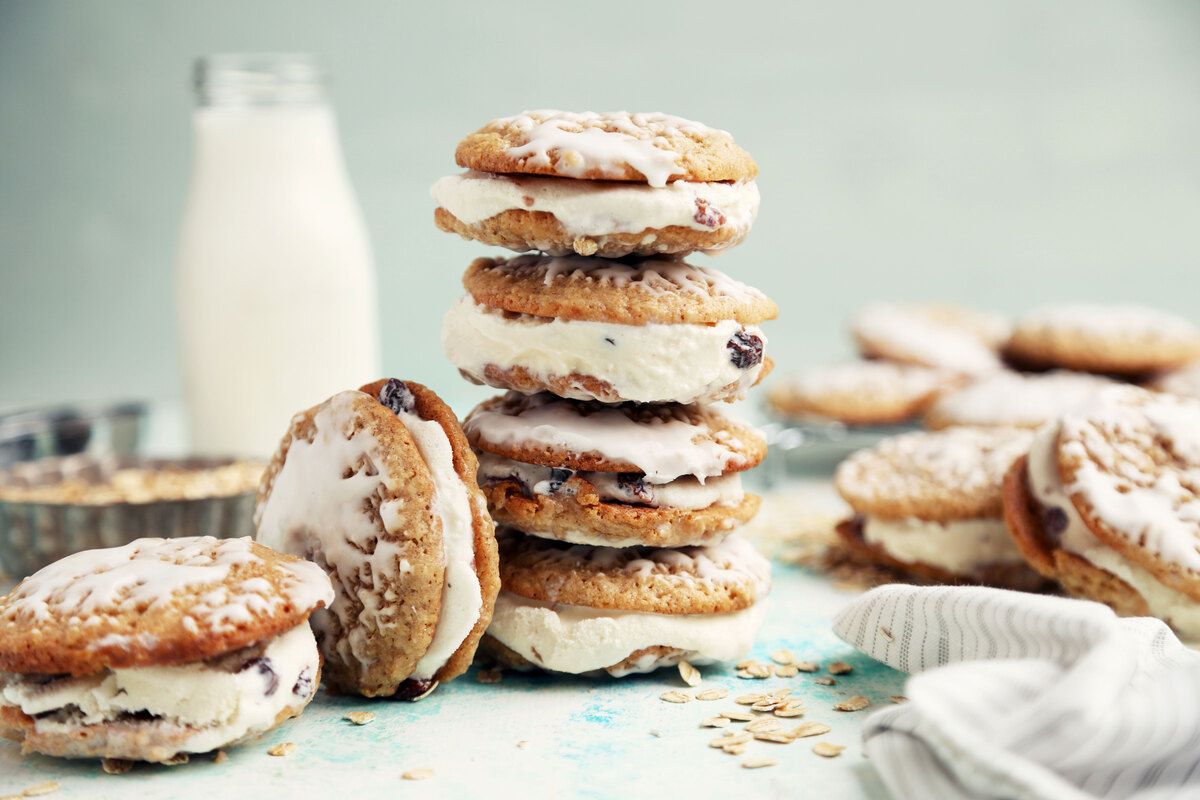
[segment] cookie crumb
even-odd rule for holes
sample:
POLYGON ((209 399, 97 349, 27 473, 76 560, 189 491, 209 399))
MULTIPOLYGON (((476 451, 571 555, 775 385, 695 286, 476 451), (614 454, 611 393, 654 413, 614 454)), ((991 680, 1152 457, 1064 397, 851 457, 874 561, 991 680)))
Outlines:
POLYGON ((682 660, 677 664, 679 673, 684 683, 690 687, 696 687, 700 685, 702 681, 702 677, 700 671, 686 660, 682 660))
POLYGON ((702 691, 696 694, 695 699, 702 701, 710 701, 723 699, 727 697, 729 693, 726 689, 720 688, 715 688, 702 691))
POLYGON ((670 690, 659 695, 659 699, 666 702, 673 703, 686 703, 692 700, 691 695, 677 690, 670 690))
POLYGON ((853 667, 847 663, 842 661, 836 661, 828 665, 828 672, 832 675, 842 675, 852 672, 853 667))
POLYGON ((267 751, 268 755, 275 757, 284 757, 289 755, 295 751, 297 746, 294 742, 283 742, 270 747, 267 751))
POLYGON ((344 718, 357 726, 365 725, 371 722, 375 719, 375 713, 368 711, 347 712, 344 718))
POLYGON ((832 686, 836 685, 836 681, 832 678, 826 677, 819 677, 814 679, 814 683, 824 686, 832 686))
POLYGON ((889 642, 894 641, 894 636, 889 628, 885 626, 879 626, 879 631, 889 642))
POLYGON ((661 738, 662 734, 660 730, 654 729, 649 730, 649 735, 655 738, 661 738))
POLYGON ((47 780, 26 788, 20 793, 19 797, 32 797, 45 795, 57 792, 61 785, 56 781, 52 780, 47 780))
POLYGON ((777 664, 786 666, 795 664, 795 656, 791 651, 785 648, 776 651, 770 654, 770 659, 777 664))
POLYGON ((490 669, 483 669, 479 670, 476 676, 477 683, 485 684, 496 684, 502 681, 502 670, 495 668, 490 669))
POLYGON ((189 763, 190 758, 188 754, 180 752, 176 754, 169 759, 161 762, 162 765, 167 766, 175 766, 189 763))
POLYGON ((839 756, 847 747, 826 742, 818 742, 813 746, 812 751, 817 755, 826 758, 833 758, 839 756))
POLYGON ((852 712, 859 711, 869 706, 870 702, 868 698, 860 695, 855 695, 833 706, 835 710, 845 712, 852 712))
POLYGON ((809 721, 801 724, 789 732, 793 739, 798 738, 805 738, 820 735, 829 732, 831 727, 823 723, 809 721))
POLYGON ((898 704, 902 703, 907 702, 907 697, 903 695, 893 695, 889 698, 893 703, 898 704))
POLYGON ((133 762, 128 760, 109 758, 103 758, 101 761, 101 768, 104 773, 112 775, 118 775, 128 773, 133 767, 133 762))
POLYGON ((420 768, 405 771, 401 774, 402 779, 414 781, 430 779, 434 776, 434 770, 427 768, 420 768))
POLYGON ((767 758, 752 758, 742 762, 741 767, 748 769, 756 769, 770 767, 777 765, 778 763, 775 759, 767 758))
POLYGON ((224 750, 218 750, 214 756, 213 763, 218 764, 224 763, 228 760, 228 756, 224 750))
POLYGON ((516 743, 516 747, 523 750, 527 748, 530 743, 526 740, 520 740, 516 743))

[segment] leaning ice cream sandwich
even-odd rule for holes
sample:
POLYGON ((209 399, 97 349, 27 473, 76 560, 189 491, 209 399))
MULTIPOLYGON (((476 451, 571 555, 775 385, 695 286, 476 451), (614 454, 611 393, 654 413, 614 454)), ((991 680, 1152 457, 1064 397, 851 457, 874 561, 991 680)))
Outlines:
POLYGON ((325 659, 327 683, 341 691, 373 696, 418 697, 466 671, 488 622, 499 585, 494 527, 476 482, 477 462, 453 413, 431 390, 417 383, 391 379, 338 394, 295 417, 263 479, 255 516, 258 541, 314 561, 331 577, 337 597, 330 607, 312 618, 325 659))
POLYGON ((0 601, 0 735, 20 742, 24 751, 54 756, 164 762, 248 741, 303 711, 320 684, 320 655, 307 621, 310 613, 334 600, 328 579, 317 566, 244 539, 192 538, 140 539, 122 547, 84 551, 55 562, 26 579, 0 601))
POLYGON ((1031 565, 1045 576, 1058 580, 1070 594, 1106 603, 1123 615, 1160 617, 1186 639, 1200 642, 1200 432, 1200 401, 1126 386, 1108 389, 1078 408, 1039 430, 1027 457, 1013 463, 1004 483, 1004 510, 1012 535, 1031 565))

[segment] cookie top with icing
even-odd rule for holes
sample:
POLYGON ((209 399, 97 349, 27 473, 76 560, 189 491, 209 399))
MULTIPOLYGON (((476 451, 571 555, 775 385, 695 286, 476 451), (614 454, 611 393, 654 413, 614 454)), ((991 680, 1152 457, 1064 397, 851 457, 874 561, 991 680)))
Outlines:
POLYGON ((713 269, 693 266, 679 260, 660 259, 626 262, 576 256, 552 257, 528 255, 511 258, 476 258, 463 277, 463 284, 475 301, 492 308, 540 317, 640 325, 650 323, 672 324, 676 323, 707 324, 733 319, 742 324, 757 324, 777 316, 776 304, 759 291, 713 269))
POLYGON ((20 582, 12 592, 0 599, 0 671, 84 675, 110 668, 176 665, 204 660, 267 639, 304 623, 311 611, 333 602, 329 579, 317 565, 272 550, 245 538, 191 537, 175 539, 140 539, 122 547, 84 551, 59 560, 20 582))
POLYGON ((659 187, 676 180, 708 182, 751 180, 757 175, 757 167, 750 155, 736 145, 729 132, 713 129, 694 121, 660 113, 608 112, 604 113, 539 110, 493 120, 458 143, 455 156, 459 166, 483 172, 537 174, 567 178, 636 181, 659 187))
POLYGON ((1084 371, 1136 376, 1177 367, 1200 358, 1200 328, 1184 318, 1156 309, 1131 305, 1069 304, 1038 308, 1018 320, 1011 338, 1005 346, 1005 355, 1016 363, 1038 368, 1054 366, 1084 371))
POLYGON ((1064 414, 1100 391, 1116 384, 1112 380, 1092 374, 1062 371, 1033 374, 1002 371, 980 377, 968 385, 939 396, 926 412, 925 421, 929 427, 937 429, 960 425, 1035 428, 1064 414))
POLYGON ((935 432, 922 431, 891 437, 870 449, 858 452, 840 465, 835 476, 836 488, 856 513, 890 519, 914 518, 925 521, 944 522, 966 519, 1000 517, 1002 512, 1001 488, 1004 475, 1014 461, 1027 452, 1032 439, 1032 432, 1018 429, 957 427, 935 432))
POLYGON ((1059 471, 1064 487, 1084 520, 1100 539, 1177 589, 1195 594, 1200 580, 1200 401, 1126 386, 1106 390, 1079 409, 1061 418, 1057 442, 1059 471))
POLYGON ((768 394, 768 403, 775 412, 783 416, 802 420, 814 418, 830 419, 853 425, 876 425, 902 422, 921 412, 939 393, 955 386, 958 380, 955 373, 932 368, 881 361, 856 361, 812 368, 776 381, 768 394))
POLYGON ((911 364, 947 369, 966 374, 981 374, 1001 368, 997 349, 1007 336, 1008 326, 1004 318, 992 313, 944 304, 873 303, 860 309, 851 321, 851 330, 864 356, 911 364))
POLYGON ((505 590, 530 599, 603 609, 670 614, 723 613, 745 609, 767 596, 770 584, 770 564, 746 540, 734 534, 715 545, 660 549, 645 547, 612 548, 569 544, 525 535, 507 528, 500 537, 502 583, 505 590))
POLYGON ((511 392, 480 404, 466 419, 463 426, 473 447, 518 461, 585 471, 643 473, 655 483, 664 483, 686 475, 708 478, 752 468, 764 458, 767 445, 759 433, 707 406, 667 404, 606 404, 562 399, 545 393, 530 395, 511 392))

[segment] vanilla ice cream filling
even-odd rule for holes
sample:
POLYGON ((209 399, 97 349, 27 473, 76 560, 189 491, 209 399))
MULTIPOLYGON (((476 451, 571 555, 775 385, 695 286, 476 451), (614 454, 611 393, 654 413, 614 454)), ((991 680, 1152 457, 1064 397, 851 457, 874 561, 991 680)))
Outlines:
POLYGON ((436 202, 460 221, 472 226, 508 210, 551 213, 571 236, 600 236, 611 234, 640 233, 649 229, 680 227, 704 231, 726 228, 745 231, 751 227, 759 207, 760 197, 756 182, 716 183, 676 181, 659 188, 635 182, 580 180, 547 177, 513 176, 469 171, 461 174, 442 178, 433 185, 431 192, 436 202))
POLYGON ((1062 483, 1058 469, 1057 446, 1059 423, 1051 423, 1039 429, 1028 457, 1028 477, 1030 490, 1042 508, 1058 508, 1066 515, 1066 527, 1056 535, 1061 548, 1120 578, 1143 598, 1151 615, 1168 623, 1184 640, 1200 642, 1200 603, 1185 594, 1163 584, 1145 568, 1132 562, 1097 538, 1082 518, 1062 483))
POLYGON ((271 729, 284 709, 302 707, 317 690, 319 675, 319 652, 311 629, 306 622, 273 639, 261 650, 254 648, 195 664, 114 669, 83 677, 8 674, 0 675, 0 700, 34 718, 38 733, 71 733, 83 726, 116 723, 150 726, 164 724, 188 730, 188 736, 180 745, 181 752, 205 752, 271 729))
MULTIPOLYGON (((543 377, 590 376, 611 385, 621 399, 638 402, 668 401, 689 403, 727 393, 740 397, 756 381, 762 369, 762 358, 744 368, 736 366, 737 354, 730 344, 735 334, 759 339, 765 350, 766 339, 760 328, 726 319, 711 325, 679 323, 634 325, 514 315, 476 303, 468 294, 448 310, 443 326, 443 347, 448 358, 467 374, 484 383, 486 366, 508 369, 518 366, 543 377)), ((593 394, 579 386, 565 395, 573 399, 595 399, 593 394)))
MULTIPOLYGON (((501 590, 488 633, 504 645, 537 666, 553 671, 577 674, 604 669, 622 662, 636 651, 659 645, 684 651, 684 658, 695 665, 734 660, 744 656, 752 647, 766 611, 766 600, 761 600, 744 610, 719 614, 678 615, 594 609, 580 606, 541 603, 501 590)), ((649 659, 634 666, 646 671, 658 667, 658 659, 649 659)))
POLYGON ((717 504, 735 505, 744 498, 740 473, 734 473, 701 480, 691 475, 656 484, 649 477, 637 474, 579 471, 525 463, 487 452, 479 454, 479 476, 481 482, 515 479, 534 495, 557 495, 570 496, 575 492, 568 482, 575 475, 593 485, 599 497, 603 501, 688 510, 704 509, 717 504))
POLYGON ((913 518, 890 519, 868 516, 863 520, 863 538, 868 543, 878 546, 897 559, 906 563, 921 563, 939 567, 956 574, 973 575, 990 565, 1019 563, 1023 560, 1002 519, 981 518, 936 522, 913 518))

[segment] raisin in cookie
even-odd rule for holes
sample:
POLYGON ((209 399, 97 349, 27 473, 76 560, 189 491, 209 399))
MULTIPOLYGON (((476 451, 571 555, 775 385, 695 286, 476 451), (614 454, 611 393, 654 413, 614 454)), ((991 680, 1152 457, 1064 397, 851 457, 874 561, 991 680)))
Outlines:
POLYGON ((878 303, 861 308, 851 322, 851 331, 862 353, 865 357, 951 370, 970 375, 985 373, 1002 367, 997 350, 1007 336, 1009 328, 1004 318, 991 313, 947 305, 921 305, 878 303))
POLYGON ((327 680, 337 690, 371 696, 422 697, 432 686, 462 674, 470 664, 479 639, 490 618, 498 583, 494 527, 476 483, 477 462, 453 413, 431 390, 417 383, 391 379, 338 394, 295 417, 262 481, 255 517, 259 541, 313 560, 331 576, 338 601, 312 618, 326 662, 327 680))
POLYGON ((955 428, 937 432, 916 432, 887 439, 874 448, 856 454, 837 468, 836 488, 856 514, 837 528, 843 543, 865 560, 897 568, 923 579, 949 583, 980 583, 1020 589, 1036 589, 1045 583, 1026 563, 1007 532, 1002 514, 1001 487, 1006 468, 1027 449, 1033 434, 1023 430, 955 428))
POLYGON ((684 660, 699 664, 738 659, 749 650, 761 625, 770 579, 768 562, 744 540, 734 535, 715 546, 673 549, 589 547, 545 540, 505 529, 500 535, 503 590, 483 648, 509 666, 569 673, 622 675, 648 671, 684 660))
POLYGON ((317 566, 244 539, 190 538, 137 540, 123 547, 84 551, 67 557, 26 578, 0 602, 0 735, 20 742, 24 751, 54 756, 167 762, 181 754, 205 752, 250 740, 301 712, 316 692, 320 679, 320 656, 307 620, 311 612, 334 601, 328 578, 317 566))
POLYGON ((759 497, 743 492, 740 473, 761 463, 767 447, 759 433, 703 406, 612 404, 565 400, 548 394, 527 396, 512 392, 479 405, 466 419, 463 426, 480 459, 479 480, 494 520, 534 535, 583 544, 618 546, 647 545, 669 547, 716 541, 751 518, 759 507, 759 497))
POLYGON ((1058 580, 1070 594, 1106 603, 1122 615, 1159 616, 1187 640, 1200 641, 1200 444, 1200 401, 1126 386, 1104 391, 1088 403, 1039 430, 1027 457, 1016 460, 1005 479, 1004 512, 1012 535, 1030 564, 1045 576, 1058 580))
POLYGON ((1187 320, 1159 310, 1137 306, 1078 304, 1046 307, 1033 311, 1018 321, 1005 348, 1005 355, 1012 362, 1023 367, 1041 369, 1056 367, 1091 372, 1135 377, 1174 368, 1200 358, 1200 329, 1187 320))
POLYGON ((1116 384, 1112 380, 1092 374, 1056 370, 1051 372, 1031 374, 1001 371, 982 376, 963 387, 945 393, 936 399, 925 413, 924 421, 928 428, 938 429, 961 425, 988 427, 1009 427, 1036 428, 1086 401, 1098 392, 1116 384))
POLYGON ((768 407, 778 416, 797 421, 835 421, 850 425, 883 425, 901 423, 918 415, 943 392, 955 386, 960 381, 955 373, 932 368, 881 361, 857 361, 809 369, 775 382, 767 396, 768 407))
POLYGON ((764 353, 766 340, 759 324, 776 316, 776 305, 761 293, 714 270, 695 267, 679 261, 654 260, 629 263, 579 257, 520 256, 512 259, 477 259, 462 279, 468 293, 447 313, 443 326, 443 345, 447 356, 470 381, 528 393, 548 391, 563 397, 583 400, 688 403, 738 399, 768 371, 770 364, 764 353))

